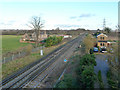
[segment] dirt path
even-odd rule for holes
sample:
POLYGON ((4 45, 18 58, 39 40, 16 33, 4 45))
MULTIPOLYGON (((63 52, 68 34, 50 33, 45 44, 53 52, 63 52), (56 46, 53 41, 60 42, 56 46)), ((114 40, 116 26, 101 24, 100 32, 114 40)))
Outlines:
MULTIPOLYGON (((107 61, 107 55, 99 54, 100 55, 95 55, 97 64, 98 65, 94 67, 94 71, 96 74, 97 76, 99 69, 101 71, 102 79, 104 86, 104 88, 110 88, 108 86, 107 79, 107 75, 106 77, 107 73, 108 69, 109 71, 109 67, 107 61)), ((95 88, 99 88, 99 86, 97 82, 95 85, 95 88)))

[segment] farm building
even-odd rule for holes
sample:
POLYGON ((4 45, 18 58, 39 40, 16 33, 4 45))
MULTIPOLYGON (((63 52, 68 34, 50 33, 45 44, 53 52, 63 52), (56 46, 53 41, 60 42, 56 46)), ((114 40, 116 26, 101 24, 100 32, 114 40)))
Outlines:
POLYGON ((62 35, 49 35, 49 37, 52 36, 50 37, 54 36, 59 37, 59 36, 63 36, 64 40, 66 38, 71 38, 73 36, 69 35, 65 35, 61 34, 62 35))
MULTIPOLYGON (((20 40, 20 42, 30 41, 33 42, 37 40, 35 31, 34 33, 30 34, 31 33, 25 33, 20 40)), ((48 36, 46 33, 46 29, 44 32, 40 32, 39 37, 38 35, 38 40, 41 41, 47 38, 48 36)))
POLYGON ((63 38, 71 38, 73 36, 69 35, 57 35, 59 36, 63 36, 63 38))
POLYGON ((106 48, 108 44, 107 42, 108 38, 109 37, 105 34, 101 33, 102 34, 97 35, 97 41, 98 39, 97 46, 99 46, 101 48, 105 47, 106 48))
POLYGON ((114 43, 116 42, 109 42, 108 39, 109 39, 107 35, 102 33, 101 32, 98 36, 97 34, 97 38, 98 42, 97 40, 97 46, 99 46, 101 48, 106 48, 110 46, 114 43))

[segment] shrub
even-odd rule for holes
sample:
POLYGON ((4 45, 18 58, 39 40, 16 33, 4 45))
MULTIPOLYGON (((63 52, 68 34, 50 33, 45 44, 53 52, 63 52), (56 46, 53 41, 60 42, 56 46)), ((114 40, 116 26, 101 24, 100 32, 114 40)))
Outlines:
POLYGON ((73 78, 71 74, 65 74, 64 77, 64 79, 55 86, 58 88, 77 88, 76 80, 74 79, 73 78))
POLYGON ((94 78, 95 80, 94 74, 95 76, 94 71, 94 69, 92 65, 90 66, 86 66, 82 72, 81 75, 81 82, 82 88, 93 88, 94 84, 94 78))
POLYGON ((95 56, 93 54, 89 55, 91 54, 87 54, 83 56, 80 61, 80 65, 93 65, 91 64, 96 65, 95 56))
POLYGON ((83 88, 93 88, 94 86, 95 75, 94 70, 94 65, 96 65, 95 56, 92 54, 87 54, 83 56, 80 60, 80 64, 78 68, 76 70, 77 77, 78 79, 79 84, 80 82, 80 87, 83 88))
POLYGON ((101 71, 99 69, 98 74, 98 79, 101 83, 102 81, 101 71))
POLYGON ((90 54, 93 54, 93 49, 90 49, 90 54))
POLYGON ((75 56, 74 58, 79 60, 79 58, 80 60, 79 65, 80 64, 75 70, 76 70, 76 78, 72 77, 72 74, 70 74, 64 75, 64 79, 57 85, 57 88, 94 88, 95 73, 94 72, 94 65, 96 65, 95 58, 96 57, 92 54, 87 54, 85 55, 81 58, 81 60, 79 56, 75 56))
POLYGON ((61 42, 63 38, 62 36, 58 37, 54 36, 52 37, 48 37, 45 41, 45 46, 48 47, 55 45, 61 42))
POLYGON ((111 88, 116 88, 117 89, 118 88, 118 84, 115 79, 113 79, 111 71, 108 71, 107 74, 107 80, 110 87, 111 88))

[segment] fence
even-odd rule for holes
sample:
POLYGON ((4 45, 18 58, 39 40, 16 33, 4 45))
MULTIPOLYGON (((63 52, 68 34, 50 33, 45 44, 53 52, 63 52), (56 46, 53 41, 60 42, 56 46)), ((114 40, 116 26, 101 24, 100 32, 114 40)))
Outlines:
MULTIPOLYGON (((16 59, 19 58, 21 58, 27 55, 27 52, 20 52, 17 54, 13 54, 13 55, 8 57, 4 57, 2 58, 2 62, 3 64, 16 59)), ((32 49, 31 52, 35 52, 41 49, 43 47, 39 47, 32 49)))
MULTIPOLYGON (((2 62, 3 64, 16 59, 16 58, 20 58, 26 56, 27 54, 27 52, 20 52, 17 54, 13 54, 12 56, 8 57, 3 57, 2 62)), ((38 48, 34 48, 30 51, 32 52, 35 52, 45 47, 36 47, 38 48)), ((60 48, 68 44, 69 44, 75 40, 76 38, 63 45, 57 49, 54 50, 54 52, 56 51, 60 48)), ((52 53, 54 53, 52 52, 48 54, 48 55, 52 53)))

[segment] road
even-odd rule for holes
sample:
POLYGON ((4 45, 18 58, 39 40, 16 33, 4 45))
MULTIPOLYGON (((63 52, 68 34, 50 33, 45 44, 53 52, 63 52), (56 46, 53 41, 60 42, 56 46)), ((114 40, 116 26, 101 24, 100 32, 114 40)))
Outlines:
MULTIPOLYGON (((98 65, 94 67, 94 70, 97 76, 99 69, 101 71, 102 79, 104 86, 104 88, 110 88, 108 86, 107 79, 107 75, 106 77, 107 72, 109 69, 108 63, 107 62, 108 56, 103 54, 98 54, 100 55, 95 55, 97 64, 98 65)), ((98 85, 96 85, 95 88, 98 88, 98 85)))

